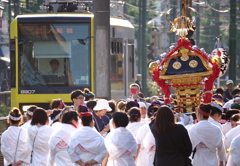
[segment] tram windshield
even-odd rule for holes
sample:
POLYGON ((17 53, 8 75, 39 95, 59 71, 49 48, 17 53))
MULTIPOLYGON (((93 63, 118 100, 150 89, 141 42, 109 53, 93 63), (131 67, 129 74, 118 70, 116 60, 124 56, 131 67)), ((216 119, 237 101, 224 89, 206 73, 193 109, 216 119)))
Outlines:
POLYGON ((19 87, 40 87, 49 86, 53 87, 72 86, 84 86, 86 87, 90 86, 90 24, 88 23, 40 23, 19 23, 19 44, 18 42, 19 49, 19 87))

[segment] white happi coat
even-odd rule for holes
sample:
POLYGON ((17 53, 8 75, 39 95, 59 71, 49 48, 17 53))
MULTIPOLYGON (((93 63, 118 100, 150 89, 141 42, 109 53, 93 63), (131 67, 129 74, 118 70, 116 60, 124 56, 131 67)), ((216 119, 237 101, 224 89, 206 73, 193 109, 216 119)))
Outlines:
POLYGON ((131 122, 133 123, 129 123, 126 128, 127 129, 132 132, 133 135, 136 139, 137 132, 140 127, 146 123, 138 122, 131 122))
POLYGON ((237 126, 233 128, 229 131, 228 132, 225 136, 225 141, 224 139, 225 147, 226 149, 230 148, 230 143, 231 145, 232 140, 240 134, 240 125, 237 126))
POLYGON ((60 122, 56 122, 51 125, 51 126, 54 130, 55 131, 59 131, 61 129, 62 125, 62 123, 60 122))
POLYGON ((1 142, 1 151, 4 158, 4 166, 10 165, 11 163, 19 161, 23 161, 22 166, 29 166, 30 164, 30 151, 28 150, 27 132, 26 130, 19 127, 14 126, 10 126, 7 130, 2 133, 1 142))
POLYGON ((155 139, 151 131, 152 130, 149 130, 144 138, 143 143, 143 147, 146 152, 145 161, 144 160, 144 165, 141 166, 153 166, 154 159, 156 150, 156 146, 155 139))
POLYGON ((225 136, 227 132, 231 130, 232 129, 231 122, 226 122, 226 123, 222 125, 222 131, 224 135, 225 136))
POLYGON ((137 164, 135 165, 140 166, 146 166, 146 157, 147 153, 146 149, 144 149, 143 145, 143 141, 148 131, 150 130, 149 125, 148 123, 140 127, 138 131, 137 130, 137 134, 136 138, 137 144, 140 144, 139 155, 138 153, 137 164))
POLYGON ((221 161, 226 161, 226 154, 224 145, 223 141, 223 137, 224 137, 219 127, 218 127, 207 120, 202 120, 189 129, 189 134, 192 145, 193 151, 196 146, 196 152, 193 161, 193 165, 196 166, 217 166, 218 164, 218 160, 221 161))
POLYGON ((28 128, 29 150, 30 149, 32 152, 32 161, 31 166, 46 166, 48 162, 49 152, 49 147, 48 142, 51 136, 54 131, 51 127, 47 125, 43 125, 39 127, 37 125, 33 125, 28 128))
POLYGON ((28 130, 28 126, 29 128, 31 126, 30 122, 31 124, 31 119, 29 120, 22 125, 21 128, 25 128, 23 129, 28 130))
POLYGON ((238 135, 238 136, 234 138, 231 144, 230 149, 230 154, 228 158, 227 166, 240 166, 240 135, 238 135))
POLYGON ((118 127, 110 132, 106 137, 105 139, 105 143, 109 156, 107 166, 135 166, 134 159, 135 154, 136 156, 137 147, 137 143, 132 133, 124 127, 118 127))
MULTIPOLYGON (((69 146, 68 153, 73 163, 74 163, 79 160, 83 160, 81 161, 86 162, 93 160, 97 161, 99 163, 92 166, 100 166, 103 159, 105 158, 106 154, 106 148, 104 143, 104 139, 96 130, 89 126, 83 126, 74 134, 70 140, 69 146)), ((76 164, 74 165, 78 166, 80 165, 76 164)))
POLYGON ((50 153, 50 160, 49 165, 52 166, 56 163, 56 166, 73 166, 73 164, 69 156, 67 151, 70 139, 72 135, 74 135, 77 130, 73 125, 63 123, 61 129, 54 133, 50 139, 49 141, 50 153))
POLYGON ((215 121, 211 116, 210 118, 209 116, 208 121, 219 127, 221 130, 222 132, 222 126, 219 122, 215 121))

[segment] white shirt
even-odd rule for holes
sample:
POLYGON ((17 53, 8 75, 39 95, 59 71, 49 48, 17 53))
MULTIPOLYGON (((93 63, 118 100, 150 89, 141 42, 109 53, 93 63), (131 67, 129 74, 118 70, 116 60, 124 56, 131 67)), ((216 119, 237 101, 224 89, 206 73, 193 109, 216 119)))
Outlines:
POLYGON ((139 155, 138 153, 137 164, 135 165, 140 166, 145 166, 146 159, 145 158, 147 154, 146 148, 145 150, 143 146, 143 141, 148 131, 150 130, 149 125, 150 124, 146 124, 142 126, 138 129, 136 137, 137 144, 140 144, 139 155))
POLYGON ((109 151, 109 156, 107 166, 135 166, 134 159, 135 154, 136 156, 137 147, 137 143, 134 137, 131 132, 124 127, 118 127, 110 132, 106 137, 105 139, 105 143, 108 153, 109 151))
MULTIPOLYGON (((92 159, 98 162, 99 163, 92 166, 100 166, 103 159, 105 158, 106 154, 106 148, 104 143, 104 139, 96 130, 91 127, 87 126, 83 126, 71 137, 69 145, 68 153, 73 163, 74 163, 79 160, 83 160, 81 161, 86 162, 93 160, 92 159)), ((75 164, 76 166, 78 165, 76 164, 75 164)))
POLYGON ((238 136, 234 138, 231 144, 230 149, 230 154, 228 158, 227 166, 240 166, 240 156, 239 158, 240 154, 240 135, 238 135, 238 136))
POLYGON ((232 140, 240 134, 240 126, 239 125, 233 128, 226 134, 224 142, 225 143, 225 147, 226 149, 230 148, 230 143, 231 145, 232 140))
POLYGON ((38 127, 35 125, 28 127, 28 135, 29 143, 29 147, 32 152, 32 161, 31 166, 46 166, 48 162, 49 148, 48 142, 51 136, 54 131, 50 126, 46 125, 45 125, 38 127))
POLYGON ((126 127, 126 129, 127 129, 132 132, 133 136, 136 137, 138 129, 143 125, 146 123, 138 122, 131 122, 133 123, 129 123, 126 127))
POLYGON ((226 122, 226 123, 222 125, 222 131, 224 135, 225 136, 229 130, 230 131, 232 129, 231 122, 226 122))
POLYGON ((221 129, 222 132, 222 126, 219 122, 215 121, 212 117, 209 116, 208 121, 217 126, 221 129))
POLYGON ((29 166, 30 164, 30 152, 28 149, 27 142, 28 144, 27 137, 27 132, 26 130, 19 127, 14 126, 10 126, 7 130, 2 133, 1 142, 1 151, 4 158, 4 166, 10 165, 11 163, 19 161, 23 161, 22 166, 29 166))
POLYGON ((27 128, 31 126, 30 122, 31 124, 31 119, 29 120, 22 125, 21 128, 25 129, 27 131, 29 129, 27 128))
POLYGON ((193 165, 196 166, 217 166, 219 161, 226 161, 226 154, 224 145, 223 140, 223 135, 220 129, 215 125, 214 125, 207 120, 202 120, 193 126, 188 130, 191 142, 192 142, 192 145, 193 151, 196 146, 196 152, 193 161, 193 165))
POLYGON ((55 131, 59 131, 62 127, 62 123, 60 122, 56 122, 51 125, 51 126, 54 130, 55 131))
POLYGON ((233 104, 234 99, 232 99, 230 100, 224 104, 223 108, 227 108, 229 110, 231 106, 232 102, 233 104))
POLYGON ((73 166, 73 164, 68 154, 67 150, 71 136, 74 135, 77 130, 73 125, 63 123, 61 129, 55 132, 52 136, 49 141, 50 153, 50 166, 54 165, 55 162, 57 166, 73 166))
POLYGON ((153 166, 154 157, 155 157, 156 148, 155 139, 150 129, 146 134, 143 140, 143 148, 146 153, 145 152, 145 156, 141 156, 144 157, 140 160, 142 161, 140 166, 153 166))

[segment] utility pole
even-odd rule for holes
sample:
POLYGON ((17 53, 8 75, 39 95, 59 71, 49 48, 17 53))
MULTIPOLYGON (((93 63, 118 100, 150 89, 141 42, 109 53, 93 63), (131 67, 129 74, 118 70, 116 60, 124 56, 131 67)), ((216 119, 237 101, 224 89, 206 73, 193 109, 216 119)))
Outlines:
POLYGON ((93 1, 94 21, 94 36, 95 40, 94 47, 95 47, 94 52, 94 57, 96 64, 95 62, 94 71, 94 80, 98 82, 98 86, 94 85, 94 91, 97 97, 105 98, 109 99, 111 98, 111 94, 110 73, 110 22, 110 0, 95 0, 93 1))
POLYGON ((146 46, 146 21, 147 23, 146 16, 147 15, 146 8, 146 0, 139 0, 142 1, 142 34, 141 32, 142 38, 142 47, 141 45, 142 52, 141 50, 142 54, 142 80, 143 92, 146 96, 147 94, 147 74, 148 72, 147 67, 147 63, 146 46))
MULTIPOLYGON (((176 13, 177 1, 175 0, 171 0, 171 5, 172 11, 171 20, 174 20, 176 17, 176 13)), ((170 41, 169 45, 171 46, 173 42, 174 44, 176 42, 175 39, 175 35, 176 37, 175 33, 169 33, 169 36, 170 40, 168 41, 170 41)))
POLYGON ((229 74, 229 78, 233 80, 233 82, 236 82, 236 41, 237 31, 236 16, 237 12, 236 14, 237 1, 235 0, 231 0, 230 3, 230 17, 229 34, 229 51, 230 57, 229 74))
POLYGON ((142 55, 142 49, 141 51, 142 45, 142 34, 141 36, 142 30, 142 0, 139 0, 138 5, 139 3, 139 19, 138 34, 138 46, 137 44, 138 50, 138 73, 143 73, 142 70, 141 66, 142 64, 142 58, 143 60, 142 55))
MULTIPOLYGON (((196 9, 197 13, 196 18, 196 45, 199 46, 200 44, 200 13, 199 15, 200 11, 200 6, 201 5, 197 4, 197 8, 196 9)), ((197 0, 198 3, 200 0, 197 0)))

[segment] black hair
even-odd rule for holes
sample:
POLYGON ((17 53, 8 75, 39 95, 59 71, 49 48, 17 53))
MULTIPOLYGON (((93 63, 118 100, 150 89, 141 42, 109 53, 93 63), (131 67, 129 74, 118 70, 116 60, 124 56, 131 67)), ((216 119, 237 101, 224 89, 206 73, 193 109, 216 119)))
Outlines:
MULTIPOLYGON (((14 107, 10 112, 9 114, 14 117, 16 117, 16 118, 21 116, 22 115, 20 110, 18 108, 14 107)), ((22 124, 23 121, 21 117, 21 119, 16 121, 17 120, 13 120, 9 117, 8 121, 10 124, 11 125, 18 125, 22 124)))
MULTIPOLYGON (((28 109, 27 110, 33 113, 34 111, 37 107, 36 105, 30 105, 28 109)), ((33 117, 27 113, 28 120, 29 119, 31 119, 33 117)))
POLYGON ((50 104, 50 109, 56 109, 57 108, 61 109, 65 107, 65 105, 62 99, 53 99, 50 104), (61 108, 58 107, 61 106, 61 108), (61 105, 62 105, 62 106, 61 105))
MULTIPOLYGON (((52 121, 56 116, 62 112, 62 110, 58 109, 54 109, 52 115, 51 113, 50 117, 52 121)), ((60 120, 57 119, 52 122, 53 123, 58 122, 60 120)))
POLYGON ((150 105, 147 112, 149 118, 152 119, 153 118, 160 107, 161 106, 155 105, 150 105))
POLYGON ((136 100, 134 101, 129 101, 127 102, 125 112, 127 112, 133 107, 139 107, 139 105, 137 101, 136 100))
POLYGON ((84 116, 81 118, 83 126, 90 126, 91 121, 92 123, 93 117, 91 116, 84 116))
POLYGON ((83 92, 81 90, 77 89, 77 90, 72 91, 70 95, 71 100, 73 101, 74 98, 76 98, 80 95, 85 96, 83 92))
POLYGON ((112 116, 113 121, 116 127, 126 127, 128 125, 129 121, 128 117, 125 113, 121 112, 115 112, 112 116))
POLYGON ((88 109, 88 107, 81 105, 78 106, 78 111, 77 109, 78 113, 85 112, 89 112, 88 109))
POLYGON ((78 116, 77 112, 73 111, 71 111, 64 113, 62 116, 62 123, 71 124, 72 124, 72 120, 76 120, 74 121, 78 122, 78 116))
POLYGON ((52 65, 53 64, 57 64, 59 67, 59 61, 57 59, 53 59, 51 60, 50 60, 49 64, 52 65))
MULTIPOLYGON (((203 112, 208 113, 210 114, 212 107, 210 104, 200 104, 199 108, 200 108, 203 112)), ((203 114, 203 119, 207 119, 210 117, 208 116, 204 116, 203 114)))
POLYGON ((154 121, 154 128, 158 134, 166 133, 167 132, 173 127, 175 122, 174 120, 174 116, 172 111, 168 106, 164 105, 165 106, 161 106, 158 110, 156 114, 156 119, 154 121))
POLYGON ((137 120, 141 118, 140 109, 141 108, 136 107, 132 107, 129 111, 128 113, 129 117, 129 121, 132 122, 137 122, 137 120))
POLYGON ((32 118, 31 125, 36 125, 38 124, 45 125, 48 120, 48 117, 46 111, 42 108, 38 107, 34 110, 32 118))
POLYGON ((235 96, 235 95, 240 93, 240 88, 234 88, 232 92, 232 95, 235 96))
POLYGON ((145 98, 144 94, 141 92, 139 92, 138 95, 139 97, 144 98, 145 98))
POLYGON ((226 113, 226 120, 230 120, 230 118, 234 115, 239 113, 239 111, 237 110, 228 110, 226 113))
POLYGON ((217 88, 215 92, 217 94, 221 94, 223 97, 224 93, 224 89, 222 88, 217 88))
POLYGON ((240 114, 238 113, 239 114, 235 114, 231 116, 230 120, 235 121, 236 122, 240 120, 240 114))
POLYGON ((92 99, 96 96, 87 88, 84 88, 83 92, 84 90, 85 100, 86 101, 90 101, 88 100, 92 98, 92 99))
POLYGON ((221 115, 222 113, 223 112, 219 109, 213 106, 212 107, 210 115, 213 116, 216 114, 221 115))
POLYGON ((93 100, 92 101, 88 101, 87 103, 87 107, 92 110, 94 110, 92 109, 96 106, 97 102, 93 100))
POLYGON ((110 113, 114 113, 116 110, 116 102, 113 100, 109 100, 108 103, 110 107, 112 109, 109 113, 108 111, 108 115, 110 113))

